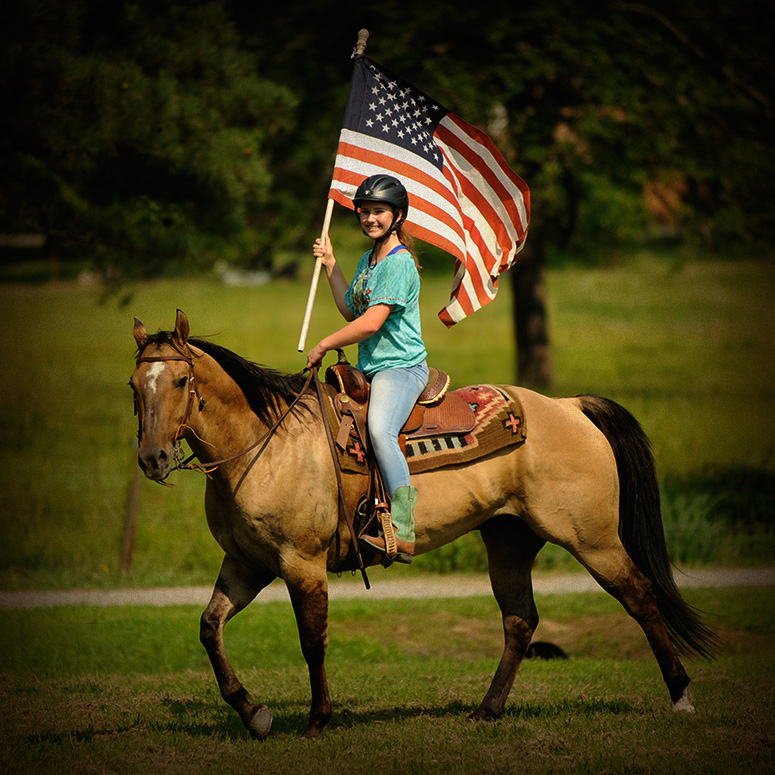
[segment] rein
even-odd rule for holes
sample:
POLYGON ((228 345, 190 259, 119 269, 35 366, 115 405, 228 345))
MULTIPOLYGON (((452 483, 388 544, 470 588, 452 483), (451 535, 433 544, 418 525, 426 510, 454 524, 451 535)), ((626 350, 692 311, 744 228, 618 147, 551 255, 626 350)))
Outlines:
MULTIPOLYGON (((225 458, 208 463, 206 468, 199 464, 192 464, 191 462, 195 456, 193 455, 179 465, 173 470, 195 470, 206 474, 215 470, 221 465, 227 462, 230 462, 248 453, 256 448, 264 442, 269 436, 273 434, 296 405, 301 399, 312 381, 313 375, 311 371, 300 392, 288 406, 275 423, 255 442, 243 450, 235 454, 225 458)), ((187 427, 184 423, 183 428, 187 427)))
POLYGON ((350 532, 352 550, 355 554, 366 589, 370 589, 370 585, 358 542, 358 537, 355 529, 353 516, 350 511, 345 496, 341 470, 333 436, 327 416, 322 388, 318 375, 318 366, 313 366, 310 373, 314 378, 323 422, 329 447, 332 457, 337 480, 340 517, 343 516, 350 532))

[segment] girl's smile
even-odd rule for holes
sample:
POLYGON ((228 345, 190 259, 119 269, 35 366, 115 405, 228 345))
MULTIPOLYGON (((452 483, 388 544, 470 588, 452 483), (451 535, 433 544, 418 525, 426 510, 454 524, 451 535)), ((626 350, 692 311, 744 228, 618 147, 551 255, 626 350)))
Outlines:
POLYGON ((358 213, 362 230, 365 235, 373 239, 378 239, 386 234, 392 226, 394 218, 394 212, 392 208, 379 203, 372 203, 366 202, 360 208, 358 213))

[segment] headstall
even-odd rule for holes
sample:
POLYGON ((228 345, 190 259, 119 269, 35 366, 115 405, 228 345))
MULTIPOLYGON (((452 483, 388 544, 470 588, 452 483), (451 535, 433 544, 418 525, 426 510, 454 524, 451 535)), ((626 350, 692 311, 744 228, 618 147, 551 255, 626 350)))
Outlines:
MULTIPOLYGON (((141 354, 136 360, 136 364, 175 361, 182 361, 187 363, 189 367, 188 388, 188 395, 187 402, 183 417, 179 425, 174 438, 176 450, 180 450, 180 440, 188 425, 188 421, 193 407, 194 399, 198 399, 200 412, 206 407, 206 401, 199 393, 198 387, 195 379, 193 354, 187 344, 186 347, 187 352, 182 352, 174 343, 169 343, 178 354, 165 356, 145 356, 141 354)), ((140 428, 137 438, 141 438, 142 420, 140 420, 140 428)))
MULTIPOLYGON (((195 397, 199 399, 199 412, 206 407, 206 401, 199 393, 194 371, 194 357, 188 345, 186 345, 187 352, 182 352, 175 344, 168 342, 179 354, 166 356, 146 356, 140 355, 136 360, 136 364, 173 361, 182 361, 187 363, 189 367, 189 390, 187 403, 183 418, 174 436, 175 451, 174 455, 175 463, 170 473, 175 470, 194 470, 207 474, 212 472, 224 463, 234 460, 246 454, 256 448, 270 436, 280 425, 300 400, 309 387, 314 373, 310 372, 303 387, 272 427, 267 430, 258 440, 243 450, 231 456, 208 463, 206 467, 192 462, 197 455, 191 455, 186 461, 181 461, 181 447, 180 442, 187 428, 193 432, 188 423, 195 397)), ((140 419, 140 429, 137 437, 141 439, 142 419, 140 419)), ((159 483, 169 486, 165 481, 159 483)))

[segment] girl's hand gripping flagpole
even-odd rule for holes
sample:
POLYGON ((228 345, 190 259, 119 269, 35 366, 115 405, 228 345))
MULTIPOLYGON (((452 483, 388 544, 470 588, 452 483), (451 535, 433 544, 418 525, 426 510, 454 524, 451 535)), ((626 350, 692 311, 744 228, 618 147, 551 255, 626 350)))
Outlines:
MULTIPOLYGON (((322 264, 322 259, 317 259, 312 279, 301 333, 297 349, 301 353, 304 349, 309 326, 322 264)), ((362 54, 366 47, 369 35, 368 30, 362 28, 359 32, 357 42, 352 54, 353 58, 362 54)), ((321 234, 321 241, 325 243, 325 238, 328 232, 332 215, 334 203, 334 199, 329 199, 327 203, 327 207, 321 234)))
MULTIPOLYGON (((301 333, 298 345, 297 351, 301 353, 304 349, 309 326, 322 264, 322 259, 317 259, 314 270, 310 289, 301 333)), ((332 215, 334 203, 334 199, 328 199, 323 227, 321 233, 321 241, 325 243, 325 238, 328 232, 332 215)))

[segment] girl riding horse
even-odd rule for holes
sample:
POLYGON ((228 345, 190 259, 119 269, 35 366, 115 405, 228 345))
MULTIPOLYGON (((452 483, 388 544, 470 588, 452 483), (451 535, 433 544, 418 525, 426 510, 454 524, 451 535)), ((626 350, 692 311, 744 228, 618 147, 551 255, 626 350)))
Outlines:
POLYGON ((427 382, 429 374, 421 329, 419 306, 420 279, 411 237, 402 227, 407 216, 409 204, 407 191, 401 182, 389 175, 374 175, 364 180, 356 191, 353 201, 362 231, 373 240, 373 247, 361 256, 352 282, 348 284, 334 255, 329 236, 316 240, 312 253, 323 263, 338 309, 349 324, 324 338, 309 352, 307 366, 311 367, 319 363, 327 351, 358 343, 358 367, 371 383, 369 406, 369 438, 391 502, 390 511, 396 542, 394 549, 385 535, 361 537, 362 541, 380 553, 394 554, 397 562, 411 563, 415 547, 415 509, 417 490, 411 485, 409 468, 398 441, 399 433, 427 382))

